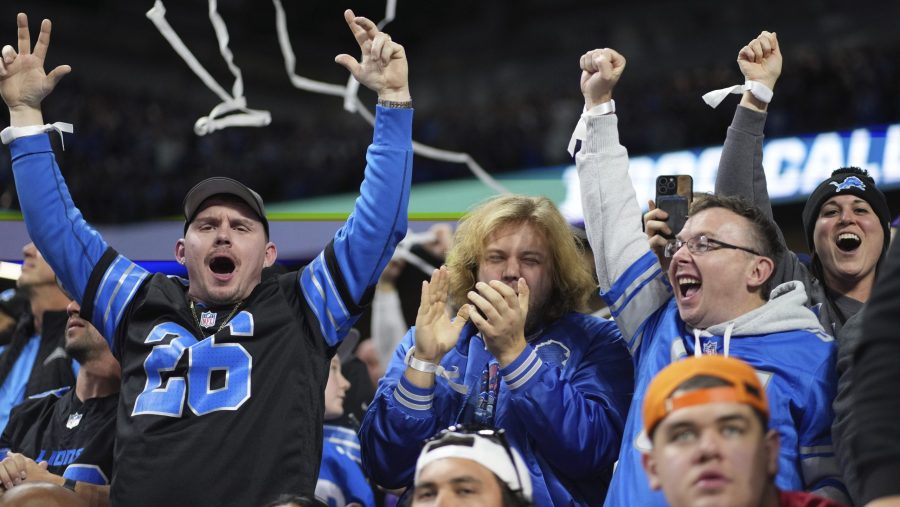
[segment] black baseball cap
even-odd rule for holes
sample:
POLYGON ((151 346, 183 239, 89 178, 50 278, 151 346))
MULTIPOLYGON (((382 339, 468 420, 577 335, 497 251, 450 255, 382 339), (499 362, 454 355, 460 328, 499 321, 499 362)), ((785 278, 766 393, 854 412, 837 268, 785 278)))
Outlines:
POLYGON ((269 225, 265 213, 264 202, 258 193, 236 180, 226 177, 212 177, 199 182, 187 193, 183 203, 185 219, 184 233, 186 234, 189 225, 194 219, 201 208, 204 201, 213 196, 223 194, 236 197, 248 205, 257 215, 264 227, 267 239, 269 235, 269 225))

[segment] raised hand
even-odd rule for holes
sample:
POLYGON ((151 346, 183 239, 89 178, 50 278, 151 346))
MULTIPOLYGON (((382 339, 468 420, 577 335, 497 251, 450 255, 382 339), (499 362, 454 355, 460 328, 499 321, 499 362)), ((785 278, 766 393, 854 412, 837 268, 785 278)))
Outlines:
POLYGON ((516 291, 498 279, 488 283, 478 282, 474 288, 477 290, 468 292, 468 298, 481 312, 470 311, 470 318, 481 332, 487 347, 502 367, 512 363, 523 351, 526 344, 524 330, 527 318, 530 291, 524 278, 519 278, 516 291))
POLYGON ((12 126, 23 126, 43 123, 40 107, 42 100, 51 93, 60 79, 71 71, 71 66, 62 65, 55 68, 47 75, 44 70, 44 63, 49 46, 51 27, 51 20, 43 20, 37 41, 32 51, 27 15, 20 12, 17 16, 18 38, 18 52, 9 45, 3 47, 0 62, 0 94, 9 108, 12 126))
POLYGON ((625 58, 613 49, 605 48, 590 51, 581 56, 580 66, 582 70, 581 81, 581 90, 585 99, 585 105, 587 109, 611 100, 612 96, 612 91, 621 76, 626 64, 625 58))
POLYGON ((772 90, 781 73, 783 61, 776 34, 766 31, 762 31, 759 36, 752 40, 739 51, 737 61, 741 71, 747 80, 759 81, 772 90))
POLYGON ((378 94, 379 99, 391 101, 411 101, 408 84, 408 67, 404 47, 392 41, 389 35, 380 31, 375 23, 364 17, 358 17, 349 9, 344 12, 345 19, 359 45, 362 53, 361 62, 349 55, 340 53, 334 60, 345 67, 358 81, 378 94))
POLYGON ((421 360, 437 364, 450 349, 457 343, 459 335, 469 316, 469 309, 466 304, 461 307, 455 319, 451 320, 447 312, 447 301, 450 275, 445 265, 433 271, 430 282, 423 282, 421 300, 416 319, 415 346, 414 357, 421 360))

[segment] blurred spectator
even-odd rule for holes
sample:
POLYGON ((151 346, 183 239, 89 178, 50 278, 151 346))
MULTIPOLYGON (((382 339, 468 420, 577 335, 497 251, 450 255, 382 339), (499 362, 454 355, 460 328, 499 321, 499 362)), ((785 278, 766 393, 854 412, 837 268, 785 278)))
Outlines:
POLYGON ((0 465, 0 482, 7 484, 11 481, 18 487, 20 475, 23 483, 40 482, 51 482, 71 489, 93 506, 106 506, 109 499, 109 486, 113 473, 113 451, 121 369, 119 363, 113 356, 106 341, 92 324, 80 318, 80 305, 73 301, 68 306, 69 319, 66 324, 65 349, 80 365, 78 376, 74 389, 67 387, 36 395, 26 400, 12 411, 9 421, 0 438, 0 456, 5 456, 0 465))
POLYGON ((5 346, 9 344, 16 324, 27 310, 29 305, 28 300, 23 291, 18 291, 13 288, 0 292, 0 346, 5 346))
POLYGON ((897 390, 900 372, 896 365, 900 359, 900 340, 898 336, 900 319, 900 243, 893 242, 870 299, 863 312, 866 318, 863 325, 863 332, 854 357, 854 381, 851 397, 852 407, 856 414, 856 431, 850 439, 850 452, 856 457, 857 473, 860 479, 861 501, 871 507, 900 507, 900 447, 900 427, 897 423, 900 412, 900 397, 897 390))
POLYGON ((343 507, 351 505, 368 507, 374 505, 374 496, 360 465, 360 446, 356 432, 347 428, 328 423, 344 415, 344 399, 351 386, 341 371, 341 360, 339 352, 331 359, 328 378, 324 394, 325 404, 324 425, 322 460, 315 492, 316 498, 326 502, 329 507, 343 507))
POLYGON ((30 306, 29 318, 21 319, 16 326, 8 346, 0 354, 0 428, 5 428, 11 409, 27 397, 62 387, 74 385, 77 368, 65 351, 65 328, 68 317, 66 307, 71 300, 58 286, 55 274, 33 243, 29 243, 22 248, 23 258, 22 272, 17 282, 19 291, 27 295, 30 306))

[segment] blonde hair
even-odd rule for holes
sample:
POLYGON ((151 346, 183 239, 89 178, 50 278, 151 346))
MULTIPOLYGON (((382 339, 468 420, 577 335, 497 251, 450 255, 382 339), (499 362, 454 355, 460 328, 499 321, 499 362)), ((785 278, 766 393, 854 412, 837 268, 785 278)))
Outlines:
POLYGON ((592 274, 582 257, 583 248, 566 221, 552 201, 546 198, 521 195, 502 195, 483 202, 461 219, 455 234, 453 245, 448 254, 446 263, 450 273, 450 299, 452 304, 458 307, 468 302, 466 295, 475 285, 479 266, 486 246, 493 233, 507 226, 529 224, 544 235, 551 259, 550 270, 553 283, 542 316, 545 320, 554 320, 571 311, 581 311, 585 309, 587 300, 596 287, 592 274))

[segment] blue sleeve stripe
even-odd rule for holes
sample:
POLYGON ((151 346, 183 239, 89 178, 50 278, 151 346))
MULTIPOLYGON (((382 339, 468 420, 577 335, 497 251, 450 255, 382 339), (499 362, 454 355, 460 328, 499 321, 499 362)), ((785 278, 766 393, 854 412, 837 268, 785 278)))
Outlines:
POLYGON ((342 321, 350 318, 350 313, 345 306, 343 301, 331 275, 324 261, 324 252, 316 259, 321 267, 322 276, 327 283, 327 285, 333 297, 326 299, 330 304, 331 309, 330 314, 337 313, 342 321))
MULTIPOLYGON (((319 296, 316 300, 320 301, 324 296, 314 279, 313 281, 309 266, 302 272, 300 279, 300 286, 308 305, 314 313, 319 324, 320 332, 325 339, 330 344, 335 339, 335 335, 330 335, 326 329, 323 318, 321 314, 324 309, 315 304, 311 296, 312 291, 319 296), (307 290, 307 286, 310 286, 311 290, 307 290)), ((332 325, 327 329, 333 329, 332 325)))
POLYGON ((322 253, 302 272, 300 279, 301 289, 309 305, 318 319, 321 332, 329 346, 334 346, 345 336, 352 324, 352 319, 337 291, 325 265, 322 253), (326 292, 326 286, 330 290, 326 292), (335 318, 336 313, 339 317, 335 318))
POLYGON ((611 312, 615 315, 621 311, 647 283, 661 274, 663 270, 652 252, 649 252, 629 267, 616 281, 610 289, 604 294, 604 298, 610 306, 611 312))
POLYGON ((65 478, 97 485, 110 485, 109 480, 105 473, 96 465, 82 464, 76 463, 68 466, 63 473, 63 477, 65 478))
POLYGON ((102 316, 100 320, 100 328, 108 342, 112 343, 116 327, 121 319, 125 309, 141 284, 150 274, 144 269, 119 254, 104 274, 98 288, 94 303, 96 317, 98 310, 102 309, 102 316))

